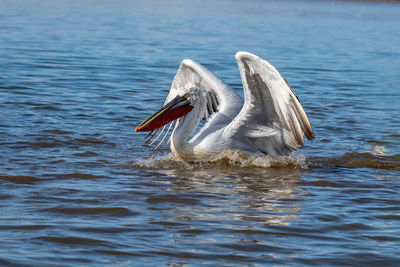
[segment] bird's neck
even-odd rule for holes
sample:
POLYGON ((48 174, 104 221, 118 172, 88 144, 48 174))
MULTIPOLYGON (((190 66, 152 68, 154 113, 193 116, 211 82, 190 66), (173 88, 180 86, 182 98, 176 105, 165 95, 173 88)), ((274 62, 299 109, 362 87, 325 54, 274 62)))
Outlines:
POLYGON ((200 120, 200 116, 198 116, 199 112, 198 111, 198 107, 194 107, 193 110, 180 119, 182 120, 172 134, 171 143, 171 150, 174 155, 179 158, 185 160, 190 160, 196 158, 195 148, 195 144, 187 140, 196 128, 200 120))

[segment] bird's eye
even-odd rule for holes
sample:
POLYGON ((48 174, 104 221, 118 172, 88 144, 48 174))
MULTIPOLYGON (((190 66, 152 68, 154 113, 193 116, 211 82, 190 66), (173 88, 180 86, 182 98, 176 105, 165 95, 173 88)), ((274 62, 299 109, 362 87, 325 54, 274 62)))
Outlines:
POLYGON ((187 99, 189 96, 189 94, 187 93, 183 95, 185 96, 184 97, 187 99))

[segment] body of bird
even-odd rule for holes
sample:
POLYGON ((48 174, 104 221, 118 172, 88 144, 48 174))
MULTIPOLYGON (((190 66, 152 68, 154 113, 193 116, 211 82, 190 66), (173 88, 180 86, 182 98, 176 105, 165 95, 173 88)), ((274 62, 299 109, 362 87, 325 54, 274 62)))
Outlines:
POLYGON ((234 151, 238 150, 246 154, 288 155, 299 147, 304 145, 304 134, 310 141, 315 137, 306 114, 293 90, 286 81, 272 65, 263 59, 248 52, 238 52, 235 56, 239 68, 244 90, 244 100, 233 90, 205 68, 192 60, 183 60, 172 83, 171 88, 162 108, 140 124, 134 131, 151 131, 148 137, 148 142, 152 144, 160 139, 157 147, 162 144, 172 127, 172 133, 167 142, 171 144, 171 150, 174 155, 182 160, 191 161, 204 160, 227 149, 234 151), (203 118, 206 121, 201 129, 191 137, 203 118), (162 138, 161 137, 168 124, 170 125, 162 138))

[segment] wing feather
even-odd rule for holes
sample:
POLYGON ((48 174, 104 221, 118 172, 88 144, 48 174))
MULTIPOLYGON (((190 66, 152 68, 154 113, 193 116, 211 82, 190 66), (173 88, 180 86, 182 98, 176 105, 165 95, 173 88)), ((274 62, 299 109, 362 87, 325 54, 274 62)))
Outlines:
POLYGON ((238 136, 248 136, 256 147, 261 151, 273 154, 285 154, 296 149, 299 145, 304 146, 304 133, 310 141, 315 137, 306 114, 293 90, 286 81, 273 66, 266 61, 248 52, 239 52, 235 56, 238 64, 244 88, 245 103, 239 114, 225 130, 225 134, 234 139, 238 136), (256 128, 263 129, 258 131, 254 132, 256 128), (266 130, 269 127, 270 131, 266 130))
POLYGON ((243 100, 237 93, 203 66, 190 59, 184 59, 181 63, 173 81, 168 95, 165 102, 166 104, 170 101, 177 95, 183 95, 189 92, 195 88, 201 89, 205 94, 206 101, 204 109, 204 113, 203 117, 207 118, 207 111, 209 118, 203 126, 193 138, 192 141, 198 140, 200 141, 223 127, 227 126, 237 115, 243 106, 243 100))
POLYGON ((182 95, 189 92, 193 88, 201 88, 206 91, 210 110, 212 110, 214 106, 218 105, 219 109, 218 111, 226 115, 237 114, 237 110, 241 108, 243 103, 239 95, 207 69, 194 61, 189 59, 185 59, 181 63, 179 68, 172 83, 170 91, 166 99, 165 103, 169 102, 177 95, 182 95), (214 103, 212 96, 216 98, 219 103, 214 103))

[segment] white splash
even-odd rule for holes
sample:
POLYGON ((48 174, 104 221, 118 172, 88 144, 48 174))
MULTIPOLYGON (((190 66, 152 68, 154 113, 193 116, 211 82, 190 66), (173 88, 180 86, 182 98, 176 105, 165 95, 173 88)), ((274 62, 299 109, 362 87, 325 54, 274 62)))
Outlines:
POLYGON ((193 162, 186 162, 174 157, 172 153, 161 155, 157 155, 146 158, 139 158, 127 164, 130 168, 161 169, 181 168, 189 170, 196 168, 211 168, 209 167, 218 168, 230 167, 247 168, 288 168, 307 169, 308 167, 305 154, 299 154, 295 156, 261 156, 245 155, 239 151, 226 150, 212 157, 205 161, 193 162))

